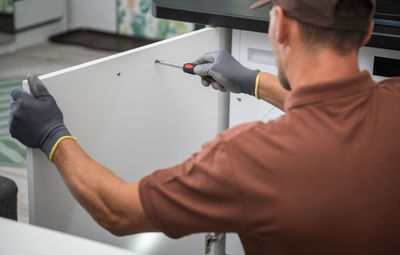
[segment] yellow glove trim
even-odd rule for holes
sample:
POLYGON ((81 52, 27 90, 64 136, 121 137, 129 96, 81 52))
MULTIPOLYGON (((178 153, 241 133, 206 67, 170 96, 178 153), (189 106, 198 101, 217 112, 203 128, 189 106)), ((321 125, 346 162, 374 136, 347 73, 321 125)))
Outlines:
POLYGON ((257 77, 256 79, 255 90, 255 97, 258 99, 260 99, 258 93, 260 80, 260 76, 261 72, 260 72, 257 77))
POLYGON ((64 136, 60 138, 59 138, 53 147, 50 153, 49 158, 50 161, 53 162, 52 157, 53 159, 53 155, 57 147, 62 140, 68 139, 72 139, 76 141, 77 139, 75 137, 71 136, 64 136))

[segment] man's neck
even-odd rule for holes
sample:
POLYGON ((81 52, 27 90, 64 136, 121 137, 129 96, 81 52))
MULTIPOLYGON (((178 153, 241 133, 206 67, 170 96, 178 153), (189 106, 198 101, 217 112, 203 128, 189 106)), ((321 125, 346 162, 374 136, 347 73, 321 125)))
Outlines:
POLYGON ((332 50, 328 49, 322 49, 315 53, 304 54, 304 51, 301 57, 295 57, 293 61, 290 62, 288 70, 288 78, 293 89, 304 86, 348 78, 360 72, 357 59, 357 53, 355 52, 345 56, 341 56, 337 54, 332 50))

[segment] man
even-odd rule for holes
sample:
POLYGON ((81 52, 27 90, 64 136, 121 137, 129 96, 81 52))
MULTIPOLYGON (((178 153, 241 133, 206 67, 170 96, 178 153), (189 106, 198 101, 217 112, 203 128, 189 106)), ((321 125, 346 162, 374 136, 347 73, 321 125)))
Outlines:
POLYGON ((40 81, 34 78, 29 79, 33 97, 19 90, 14 90, 10 116, 10 133, 28 146, 39 148, 55 163, 73 195, 98 223, 116 235, 122 235, 150 231, 161 231, 174 238, 198 232, 238 232, 247 254, 400 254, 400 194, 399 190, 400 180, 400 78, 390 79, 377 84, 367 72, 360 72, 357 61, 357 50, 368 41, 371 35, 375 0, 274 0, 270 15, 269 35, 279 70, 279 78, 243 67, 225 52, 208 53, 199 60, 195 72, 201 76, 211 75, 216 81, 210 84, 203 79, 203 84, 224 91, 247 93, 268 101, 285 110, 286 115, 275 121, 267 123, 256 122, 238 126, 218 135, 214 140, 203 146, 202 150, 180 165, 155 172, 136 183, 126 183, 104 167, 90 159, 70 135, 62 120, 62 115, 54 100, 40 81))

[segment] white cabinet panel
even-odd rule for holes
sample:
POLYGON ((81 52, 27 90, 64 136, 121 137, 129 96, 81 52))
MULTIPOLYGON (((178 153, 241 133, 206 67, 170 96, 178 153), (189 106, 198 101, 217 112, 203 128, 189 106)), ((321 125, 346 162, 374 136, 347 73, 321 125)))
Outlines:
POLYGON ((245 253, 240 240, 238 234, 236 234, 230 233, 226 235, 226 254, 229 255, 245 255, 245 253))
MULTIPOLYGON (((72 68, 47 75, 41 77, 49 90, 55 97, 64 114, 66 124, 73 135, 77 137, 79 143, 93 159, 108 167, 119 176, 128 181, 135 181, 160 168, 165 168, 180 163, 201 148, 202 144, 213 138, 217 134, 218 104, 219 94, 212 89, 201 86, 199 77, 186 74, 181 70, 154 64, 156 58, 182 63, 191 61, 205 52, 218 50, 220 46, 220 29, 205 29, 199 31, 72 68)), ((144 234, 119 238, 110 234, 97 225, 94 221, 71 196, 53 164, 52 165, 39 150, 28 150, 28 166, 30 197, 30 219, 33 224, 81 236, 126 248, 144 255, 163 254, 204 254, 204 235, 194 235, 178 240, 171 240, 161 234, 144 234)))

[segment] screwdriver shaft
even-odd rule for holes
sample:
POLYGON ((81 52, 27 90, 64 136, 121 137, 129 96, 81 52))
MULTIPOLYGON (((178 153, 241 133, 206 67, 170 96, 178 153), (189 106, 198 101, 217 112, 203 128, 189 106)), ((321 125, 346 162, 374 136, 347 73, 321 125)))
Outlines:
POLYGON ((182 69, 183 69, 183 65, 182 65, 175 63, 167 61, 161 60, 156 60, 155 63, 157 63, 168 66, 177 68, 182 69))

